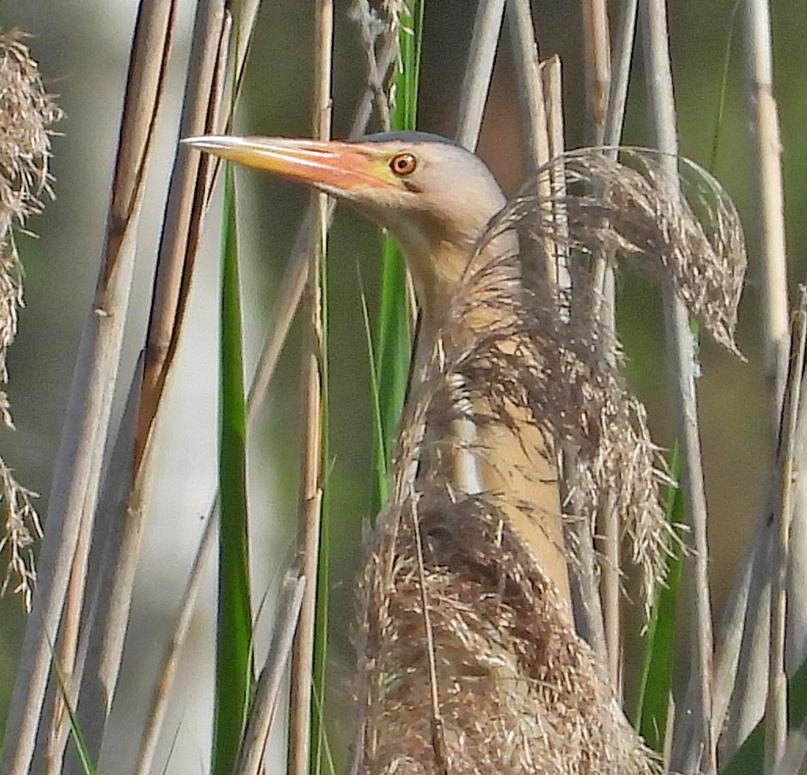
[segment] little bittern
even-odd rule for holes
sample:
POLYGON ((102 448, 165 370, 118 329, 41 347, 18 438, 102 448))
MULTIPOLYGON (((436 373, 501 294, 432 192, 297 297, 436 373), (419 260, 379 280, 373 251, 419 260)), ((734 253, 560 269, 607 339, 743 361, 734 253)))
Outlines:
POLYGON ((444 139, 419 133, 379 134, 354 142, 222 137, 199 137, 188 141, 196 149, 316 187, 350 203, 391 232, 402 248, 414 282, 421 321, 404 421, 392 474, 391 499, 371 538, 364 564, 358 658, 356 769, 363 773, 573 773, 643 775, 658 772, 657 764, 627 722, 591 649, 576 635, 572 620, 553 431, 535 415, 536 391, 519 376, 541 373, 542 353, 517 335, 524 332, 524 297, 516 236, 510 231, 488 234, 486 227, 507 202, 490 172, 476 156, 444 139))
MULTIPOLYGON (((391 232, 401 247, 413 278, 421 319, 411 392, 416 395, 419 361, 429 353, 456 297, 456 288, 471 268, 467 266, 477 241, 489 221, 505 204, 505 196, 486 166, 477 156, 441 137, 417 132, 375 134, 356 142, 298 140, 255 137, 199 137, 185 142, 197 148, 238 163, 311 185, 348 202, 391 232)), ((451 424, 455 437, 453 482, 458 492, 507 496, 502 505, 515 531, 563 598, 569 601, 569 583, 564 549, 556 462, 552 446, 513 406, 512 423, 475 425, 467 419, 451 424)), ((490 257, 515 248, 508 234, 493 241, 474 259, 479 267, 490 257)), ((478 310, 467 315, 468 335, 492 325, 490 310, 478 310)), ((512 272, 506 280, 517 284, 519 280, 512 272)))

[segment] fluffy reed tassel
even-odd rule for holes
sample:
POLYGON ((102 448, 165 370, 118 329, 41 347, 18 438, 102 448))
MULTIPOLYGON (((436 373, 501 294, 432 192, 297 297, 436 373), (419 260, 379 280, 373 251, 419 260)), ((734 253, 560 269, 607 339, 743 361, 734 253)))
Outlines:
MULTIPOLYGON (((579 465, 576 477, 589 518, 604 491, 613 496, 633 558, 643 574, 646 605, 652 599, 673 534, 663 517, 659 485, 667 480, 646 426, 644 409, 623 383, 616 364, 603 357, 602 328, 590 317, 557 315, 557 294, 512 281, 517 266, 536 250, 525 250, 524 240, 560 241, 549 207, 527 189, 492 224, 479 249, 507 229, 517 231, 523 240, 520 255, 503 255, 467 275, 440 330, 415 374, 394 464, 391 499, 370 542, 363 578, 359 665, 357 771, 364 773, 545 773, 549 775, 658 773, 663 767, 629 725, 592 650, 576 635, 567 605, 508 523, 514 506, 529 514, 531 508, 513 493, 462 494, 453 488, 445 445, 457 420, 500 423, 515 433, 513 406, 557 445, 574 448, 579 465), (484 308, 484 318, 503 322, 469 338, 466 321, 484 308), (469 414, 471 405, 486 407, 485 415, 469 414)), ((746 259, 735 210, 711 178, 702 176, 706 192, 698 199, 699 219, 684 199, 673 201, 665 193, 654 157, 633 151, 631 168, 592 153, 577 152, 561 160, 572 185, 561 201, 569 220, 563 247, 579 260, 603 249, 644 256, 645 266, 673 286, 716 338, 734 350, 732 333, 746 259)))
MULTIPOLYGON (((6 356, 16 334, 18 311, 23 305, 23 269, 17 250, 13 231, 24 228, 27 217, 41 212, 43 196, 52 196, 48 166, 50 155, 50 126, 63 115, 50 95, 45 91, 37 65, 22 41, 23 35, 16 30, 0 31, 0 424, 13 429, 8 397, 4 389, 8 379, 6 356)), ((0 595, 10 586, 22 598, 26 609, 30 610, 32 587, 35 581, 33 542, 42 534, 38 518, 32 504, 33 493, 18 483, 9 467, 0 459, 0 595)))

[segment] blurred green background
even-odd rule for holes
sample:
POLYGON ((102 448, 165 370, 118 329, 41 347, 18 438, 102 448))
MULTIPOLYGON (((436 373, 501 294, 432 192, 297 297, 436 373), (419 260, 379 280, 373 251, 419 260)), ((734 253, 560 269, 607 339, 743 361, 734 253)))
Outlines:
MULTIPOLYGON (((133 0, 5 0, 0 3, 0 26, 25 29, 48 84, 67 114, 53 142, 56 201, 28 225, 40 238, 18 238, 26 270, 26 307, 10 358, 10 395, 18 432, 0 434, 1 452, 23 483, 40 492, 39 511, 45 513, 49 482, 82 321, 91 298, 101 242, 135 8, 133 0)), ((198 269, 180 360, 160 434, 157 473, 112 734, 108 762, 129 760, 138 740, 139 719, 215 484, 218 244, 214 216, 198 269)), ((771 456, 760 350, 755 210, 750 195, 751 173, 740 30, 736 32, 715 173, 738 204, 751 248, 751 269, 741 313, 739 344, 749 362, 742 363, 704 341, 700 402, 710 518, 714 604, 724 599, 759 507, 771 456)), ((363 521, 369 517, 370 435, 366 342, 360 315, 359 274, 374 309, 379 237, 370 225, 340 207, 332 232, 329 257, 331 370, 333 568, 335 637, 333 685, 347 697, 352 588, 363 521)), ((272 589, 292 558, 300 413, 298 338, 294 331, 252 441, 250 489, 255 548, 251 557, 259 591, 272 589)), ((272 135, 307 135, 310 122, 312 4, 303 0, 270 0, 261 11, 239 115, 239 131, 272 135)), ((732 0, 678 0, 670 5, 671 40, 682 152, 706 166, 710 159, 732 0)), ((308 195, 291 185, 239 171, 240 236, 246 259, 243 281, 250 369, 308 195)), ((799 134, 807 122, 807 15, 802 2, 778 0, 772 4, 776 88, 781 122, 791 287, 802 279, 804 267, 807 154, 799 134)), ((139 244, 139 260, 120 380, 126 388, 143 335, 163 198, 172 159, 194 4, 179 0, 181 16, 139 244)), ((431 0, 426 7, 419 128, 452 135, 475 6, 470 0, 431 0)), ((619 325, 628 358, 628 379, 647 403, 657 442, 669 448, 672 437, 657 292, 640 278, 619 278, 619 325)), ((180 730, 170 772, 206 770, 209 742, 214 597, 211 577, 203 595, 167 727, 180 730)), ((564 69, 566 141, 569 148, 582 144, 584 110, 580 4, 571 0, 533 1, 541 57, 560 53, 564 69)), ((513 192, 525 175, 509 46, 499 50, 479 151, 507 191, 513 192)), ((345 136, 364 83, 364 59, 348 0, 336 0, 334 136, 345 136)), ((0 724, 5 717, 23 622, 17 599, 0 600, 0 724)), ((640 55, 633 68, 624 141, 633 145, 648 142, 640 55)))

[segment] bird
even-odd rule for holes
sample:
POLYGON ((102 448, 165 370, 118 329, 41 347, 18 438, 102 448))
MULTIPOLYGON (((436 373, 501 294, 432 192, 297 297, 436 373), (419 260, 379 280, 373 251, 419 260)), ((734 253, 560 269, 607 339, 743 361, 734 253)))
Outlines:
MULTIPOLYGON (((420 316, 418 340, 412 371, 417 376, 421 362, 431 348, 463 277, 469 273, 468 260, 482 231, 507 202, 503 192, 485 164, 474 154, 441 136, 422 132, 388 132, 365 137, 359 142, 317 141, 280 138, 199 137, 187 140, 190 146, 275 175, 308 184, 349 203, 384 228, 388 229, 400 246, 413 279, 420 316)), ((511 509, 512 526, 565 600, 569 600, 569 581, 563 535, 556 459, 550 443, 536 437, 530 446, 523 444, 526 426, 513 433, 501 427, 474 429, 472 420, 453 424, 458 441, 455 484, 459 492, 518 492, 521 499, 532 506, 532 514, 525 514, 523 509, 511 509)), ((490 255, 513 246, 494 240, 475 260, 482 265, 490 255)), ((469 333, 483 328, 491 322, 484 311, 468 318, 469 333)))
POLYGON ((205 135, 184 140, 191 148, 315 188, 345 202, 388 231, 399 244, 412 278, 420 317, 407 400, 392 477, 397 484, 368 549, 363 575, 358 732, 354 750, 360 772, 450 772, 655 773, 658 765, 628 724, 594 655, 574 629, 555 439, 535 422, 515 380, 486 384, 491 362, 513 363, 541 357, 507 336, 519 328, 506 300, 517 300, 522 290, 518 237, 510 231, 490 232, 490 225, 508 202, 492 173, 479 157, 444 137, 421 132, 385 132, 351 141, 205 135))

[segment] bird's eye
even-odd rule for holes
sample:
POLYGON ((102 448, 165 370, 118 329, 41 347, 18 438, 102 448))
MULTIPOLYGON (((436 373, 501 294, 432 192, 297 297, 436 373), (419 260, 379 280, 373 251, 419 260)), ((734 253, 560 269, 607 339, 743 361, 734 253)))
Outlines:
POLYGON ((394 174, 401 176, 406 176, 414 172, 417 166, 417 159, 412 153, 400 153, 393 157, 389 165, 394 174))

